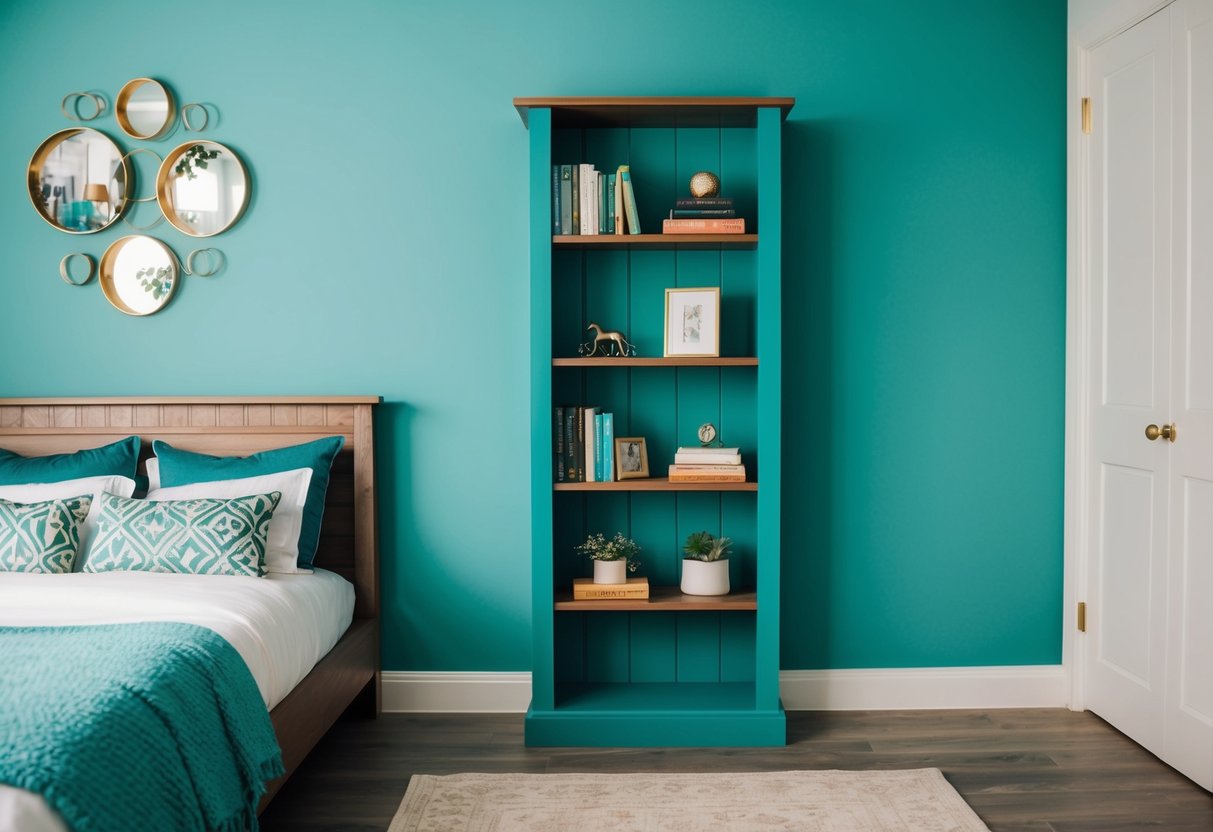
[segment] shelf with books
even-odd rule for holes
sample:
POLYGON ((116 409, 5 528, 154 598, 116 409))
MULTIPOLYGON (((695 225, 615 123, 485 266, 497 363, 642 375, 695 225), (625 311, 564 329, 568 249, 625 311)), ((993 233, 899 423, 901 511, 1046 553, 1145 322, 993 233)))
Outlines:
POLYGON ((552 367, 578 368, 599 367, 758 367, 758 357, 618 357, 603 356, 597 357, 552 358, 552 367))
POLYGON ((618 492, 640 491, 697 492, 758 492, 758 482, 671 482, 665 477, 652 477, 644 479, 633 479, 610 482, 561 482, 553 483, 553 491, 618 492))
POLYGON ((653 586, 648 599, 574 600, 571 590, 560 590, 555 594, 554 610, 559 611, 578 611, 587 612, 620 611, 648 612, 663 611, 757 611, 757 594, 754 590, 732 592, 722 596, 699 596, 683 594, 677 586, 653 586))
POLYGON ((516 99, 529 133, 532 580, 533 699, 525 721, 527 745, 778 745, 786 741, 779 685, 781 390, 781 181, 782 127, 791 99, 516 99), (577 548, 589 535, 623 533, 644 549, 639 575, 652 584, 649 599, 574 600, 572 586, 589 572, 577 548), (593 469, 589 465, 590 435, 576 433, 569 457, 568 411, 601 412, 612 417, 614 439, 639 446, 644 476, 616 481, 567 482, 570 458, 598 472, 596 426, 593 469), (702 529, 733 538, 732 582, 746 591, 718 598, 689 598, 678 590, 682 552, 675 540, 702 529), (720 425, 728 446, 745 448, 745 463, 720 472, 689 463, 673 475, 694 480, 671 483, 666 471, 706 423, 720 425), (697 339, 696 318, 669 306, 669 289, 717 291, 715 332, 706 336, 719 356, 659 357, 697 339), (585 357, 590 324, 620 332, 640 357, 585 357), (687 221, 736 219, 745 233, 658 233, 670 219, 678 231, 699 230, 687 221), (720 178, 720 194, 687 197, 691 178, 706 170, 720 178), (590 222, 565 234, 564 207, 582 209, 589 205, 590 222), (620 179, 626 211, 631 188, 636 222, 624 216, 623 235, 603 230, 619 227, 620 179), (578 170, 577 199, 572 194, 572 170, 578 170), (580 183, 593 183, 584 202, 580 183), (568 200, 562 174, 570 169, 568 200))
POLYGON ((662 249, 687 248, 754 249, 758 244, 758 234, 605 234, 601 235, 553 235, 552 245, 563 248, 643 248, 662 249))

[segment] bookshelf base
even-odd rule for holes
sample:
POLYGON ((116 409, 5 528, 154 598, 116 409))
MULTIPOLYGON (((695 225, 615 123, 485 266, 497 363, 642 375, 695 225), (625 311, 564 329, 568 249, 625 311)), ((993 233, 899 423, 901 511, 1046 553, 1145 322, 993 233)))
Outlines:
POLYGON ((759 710, 754 707, 754 684, 744 683, 657 683, 562 685, 556 687, 556 708, 549 710, 530 707, 525 718, 525 741, 528 746, 659 747, 769 747, 786 745, 786 719, 781 703, 773 709, 759 710))

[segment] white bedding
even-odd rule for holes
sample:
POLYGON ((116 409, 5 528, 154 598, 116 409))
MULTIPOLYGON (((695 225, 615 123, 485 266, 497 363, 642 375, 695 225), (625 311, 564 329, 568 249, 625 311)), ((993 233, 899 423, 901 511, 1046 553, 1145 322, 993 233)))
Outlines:
MULTIPOLYGON (((353 620, 354 586, 336 574, 318 568, 312 575, 270 574, 262 578, 135 572, 51 575, 27 573, 0 573, 0 626, 41 626, 162 621, 193 623, 210 628, 230 642, 249 666, 268 709, 272 709, 308 674, 317 661, 330 651, 353 620)), ((0 784, 0 832, 62 832, 64 826, 38 795, 0 784)))

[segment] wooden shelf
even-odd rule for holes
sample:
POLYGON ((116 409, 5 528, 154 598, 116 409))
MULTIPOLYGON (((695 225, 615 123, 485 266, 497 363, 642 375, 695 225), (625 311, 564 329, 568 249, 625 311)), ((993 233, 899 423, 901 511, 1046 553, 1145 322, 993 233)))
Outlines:
POLYGON ((758 108, 777 107, 781 110, 781 120, 786 118, 795 102, 795 98, 779 97, 515 97, 513 102, 524 124, 528 125, 529 110, 533 108, 551 108, 553 127, 593 127, 616 126, 653 127, 754 127, 758 108))
POLYGON ((622 357, 601 356, 597 357, 557 358, 552 360, 552 367, 686 367, 690 366, 703 367, 745 367, 758 365, 758 359, 753 357, 622 357))
POLYGON ((758 490, 758 482, 678 482, 672 483, 665 477, 653 477, 644 479, 633 479, 611 482, 578 482, 554 483, 554 491, 604 491, 608 492, 631 491, 690 491, 709 492, 742 491, 754 492, 758 490))
POLYGON ((623 599, 597 600, 573 600, 571 588, 555 592, 554 610, 559 611, 753 611, 757 609, 757 594, 752 590, 734 592, 723 596, 696 596, 683 594, 677 586, 655 586, 650 588, 650 598, 645 600, 623 599))
POLYGON ((660 249, 665 248, 718 248, 749 249, 757 246, 758 234, 628 234, 624 235, 606 234, 597 235, 554 235, 552 239, 553 245, 564 248, 630 248, 634 247, 660 249))

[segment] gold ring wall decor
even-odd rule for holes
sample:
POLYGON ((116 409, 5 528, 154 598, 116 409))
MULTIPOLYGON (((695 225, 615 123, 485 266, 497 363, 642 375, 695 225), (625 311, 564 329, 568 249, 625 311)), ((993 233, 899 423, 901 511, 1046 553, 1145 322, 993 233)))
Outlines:
POLYGON ((85 92, 71 92, 64 96, 61 102, 61 111, 65 118, 76 121, 90 121, 99 117, 106 109, 107 103, 104 97, 97 93, 85 92), (79 105, 82 99, 90 100, 95 108, 91 115, 85 115, 80 112, 79 105))
POLYGON ((228 147, 213 141, 190 141, 179 146, 166 155, 158 173, 156 191, 161 211, 171 224, 185 234, 196 237, 214 236, 231 227, 240 217, 248 203, 250 187, 248 172, 237 154, 228 147))
POLYGON ((83 253, 77 252, 66 255, 61 261, 59 271, 62 280, 70 285, 77 286, 82 286, 90 282, 96 272, 96 262, 91 255, 83 253), (84 259, 88 265, 88 272, 82 280, 77 280, 72 277, 71 270, 71 260, 78 257, 84 259))
POLYGON ((135 78, 125 84, 119 92, 115 100, 115 116, 122 130, 133 138, 144 140, 154 140, 166 134, 173 126, 175 115, 175 103, 171 92, 162 83, 150 78, 135 78))
POLYGON ((175 254, 161 241, 143 235, 133 235, 118 239, 107 248, 101 259, 98 272, 102 290, 107 300, 119 311, 132 316, 143 316, 154 314, 168 304, 175 292, 179 278, 178 262, 175 254))
POLYGON ((181 116, 182 124, 185 130, 191 132, 200 132, 206 129, 209 124, 210 114, 205 105, 199 102, 191 102, 182 106, 181 111, 181 116), (196 109, 202 113, 202 118, 201 123, 191 120, 190 113, 196 109))
POLYGON ((59 131, 42 142, 31 157, 27 172, 28 194, 37 213, 52 226, 67 233, 78 234, 94 233, 112 225, 123 213, 132 176, 121 149, 110 137, 92 128, 78 127, 59 131))

